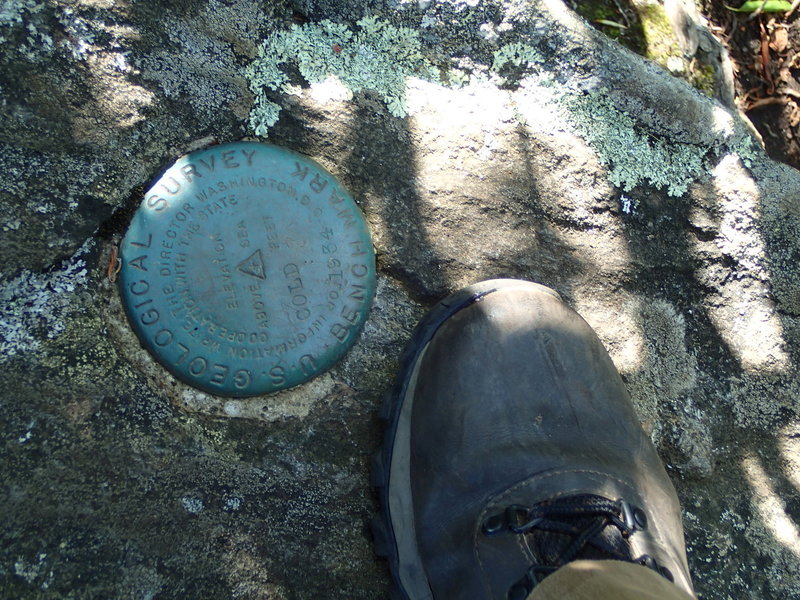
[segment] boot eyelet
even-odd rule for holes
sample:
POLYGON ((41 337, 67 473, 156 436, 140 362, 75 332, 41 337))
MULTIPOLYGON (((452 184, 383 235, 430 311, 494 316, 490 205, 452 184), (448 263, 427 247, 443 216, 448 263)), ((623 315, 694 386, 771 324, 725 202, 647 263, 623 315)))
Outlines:
POLYGON ((638 560, 639 564, 648 568, 656 570, 657 566, 656 560, 650 555, 642 555, 638 560))
POLYGON ((482 527, 482 534, 489 536, 503 532, 506 528, 506 521, 505 516, 503 513, 497 514, 487 517, 483 522, 482 527))
POLYGON ((635 507, 633 510, 634 521, 638 529, 642 530, 646 529, 648 524, 648 520, 645 512, 641 508, 635 507))
POLYGON ((526 600, 535 587, 537 582, 532 573, 529 571, 509 589, 507 596, 508 600, 526 600))
POLYGON ((529 508, 525 506, 515 504, 507 507, 505 511, 505 517, 506 521, 510 527, 522 527, 528 520, 529 508))
POLYGON ((515 583, 509 590, 507 596, 508 600, 526 600, 530 594, 530 590, 527 589, 527 586, 522 583, 515 583))

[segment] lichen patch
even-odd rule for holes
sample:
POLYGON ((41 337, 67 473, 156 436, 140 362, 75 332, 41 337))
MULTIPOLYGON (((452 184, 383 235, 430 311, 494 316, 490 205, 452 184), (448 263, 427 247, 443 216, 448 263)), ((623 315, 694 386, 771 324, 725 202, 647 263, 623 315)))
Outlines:
POLYGON ((352 30, 345 25, 326 20, 320 22, 293 26, 288 30, 275 33, 264 42, 257 58, 245 71, 255 98, 255 104, 250 117, 250 124, 257 135, 265 136, 269 128, 277 122, 280 106, 268 98, 266 92, 291 91, 287 65, 294 65, 307 84, 320 83, 333 76, 351 93, 368 90, 378 94, 392 115, 403 118, 407 113, 405 88, 407 76, 415 76, 433 80, 438 79, 438 72, 422 54, 418 33, 410 28, 396 26, 375 17, 365 17, 357 22, 357 30, 352 30))

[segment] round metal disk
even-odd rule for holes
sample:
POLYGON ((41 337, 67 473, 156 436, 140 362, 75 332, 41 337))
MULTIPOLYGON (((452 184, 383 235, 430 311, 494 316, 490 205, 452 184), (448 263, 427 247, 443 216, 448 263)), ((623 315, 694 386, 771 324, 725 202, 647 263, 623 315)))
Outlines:
POLYGON ((178 379, 212 394, 237 397, 264 394, 300 384, 332 366, 351 347, 366 320, 375 288, 375 258, 368 229, 356 204, 333 176, 311 160, 284 149, 259 143, 241 142, 212 147, 183 157, 167 170, 146 194, 121 245, 121 293, 126 312, 143 345, 178 379))

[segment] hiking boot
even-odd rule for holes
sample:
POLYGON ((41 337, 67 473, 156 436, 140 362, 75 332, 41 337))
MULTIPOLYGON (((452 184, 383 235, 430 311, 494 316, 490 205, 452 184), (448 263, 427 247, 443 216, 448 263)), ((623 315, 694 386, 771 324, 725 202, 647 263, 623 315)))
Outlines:
POLYGON ((437 304, 418 326, 403 357, 397 383, 383 410, 388 423, 385 441, 374 462, 374 483, 379 490, 380 512, 373 525, 377 551, 388 557, 393 581, 393 597, 408 599, 524 599, 538 582, 565 563, 578 559, 615 559, 644 564, 692 594, 677 496, 651 441, 640 426, 626 390, 608 354, 592 329, 548 287, 516 280, 492 280, 465 288, 437 304))

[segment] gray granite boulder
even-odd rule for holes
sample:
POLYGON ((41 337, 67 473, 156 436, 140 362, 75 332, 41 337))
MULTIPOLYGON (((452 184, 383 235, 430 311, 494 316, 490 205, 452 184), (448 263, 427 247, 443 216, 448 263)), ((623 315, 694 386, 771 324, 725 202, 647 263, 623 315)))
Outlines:
POLYGON ((15 0, 0 4, 0 229, 0 400, 2 489, 0 540, 0 596, 12 598, 383 598, 388 591, 386 566, 373 556, 367 526, 376 508, 367 471, 382 434, 377 410, 415 322, 434 301, 462 285, 492 277, 518 277, 551 285, 594 326, 609 349, 680 492, 695 584, 702 598, 800 598, 800 274, 800 173, 768 159, 739 117, 656 66, 605 39, 557 0, 353 0, 122 2, 99 0, 15 0), (150 181, 179 156, 198 147, 240 139, 261 139, 307 154, 333 172, 354 195, 371 227, 378 260, 378 289, 372 313, 357 344, 337 367, 306 385, 272 396, 235 400, 212 397, 178 383, 153 361, 129 329, 108 271, 109 259, 150 181))

